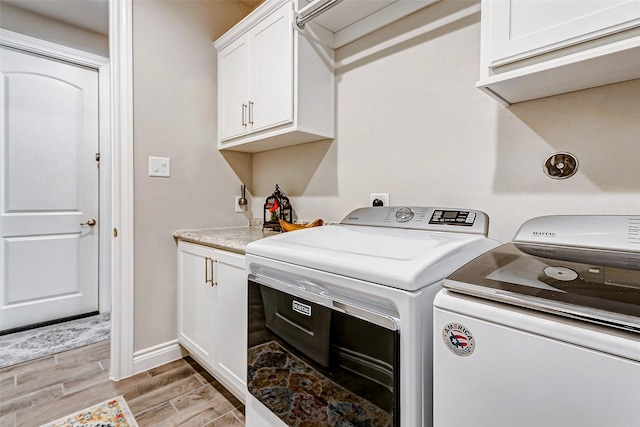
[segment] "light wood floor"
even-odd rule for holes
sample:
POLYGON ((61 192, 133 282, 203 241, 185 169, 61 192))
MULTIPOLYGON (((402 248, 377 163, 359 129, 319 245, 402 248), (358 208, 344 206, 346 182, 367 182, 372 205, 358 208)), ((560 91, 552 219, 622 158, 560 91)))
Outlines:
POLYGON ((0 369, 0 427, 36 427, 116 396, 123 395, 140 427, 149 426, 168 426, 211 427, 244 426, 244 408, 242 404, 194 361, 188 357, 150 370, 118 382, 113 382, 108 378, 109 366, 109 340, 99 343, 47 357, 0 369))

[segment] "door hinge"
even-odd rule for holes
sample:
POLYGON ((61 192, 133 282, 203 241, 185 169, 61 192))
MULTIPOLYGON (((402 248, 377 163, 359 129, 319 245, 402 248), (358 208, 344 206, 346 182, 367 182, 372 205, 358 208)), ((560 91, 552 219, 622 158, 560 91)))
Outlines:
POLYGON ((117 228, 114 228, 113 231, 113 237, 118 237, 118 232, 117 228))
POLYGON ((96 162, 99 162, 100 160, 100 153, 95 153, 95 158, 96 162))

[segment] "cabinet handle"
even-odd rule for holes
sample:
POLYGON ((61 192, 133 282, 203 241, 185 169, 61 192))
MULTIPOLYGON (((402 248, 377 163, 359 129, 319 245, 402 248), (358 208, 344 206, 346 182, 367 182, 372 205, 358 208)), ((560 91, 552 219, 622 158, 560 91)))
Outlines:
POLYGON ((253 107, 254 103, 251 101, 249 101, 249 124, 253 125, 254 124, 253 119, 253 107))
POLYGON ((217 283, 215 279, 215 268, 214 264, 216 264, 217 260, 207 257, 205 259, 205 283, 209 283, 212 287, 217 285, 217 283))
POLYGON ((212 287, 217 285, 216 274, 216 270, 217 260, 213 259, 209 259, 211 263, 211 278, 210 282, 212 287))
POLYGON ((242 126, 246 127, 247 126, 246 119, 246 114, 247 104, 242 103, 242 126))

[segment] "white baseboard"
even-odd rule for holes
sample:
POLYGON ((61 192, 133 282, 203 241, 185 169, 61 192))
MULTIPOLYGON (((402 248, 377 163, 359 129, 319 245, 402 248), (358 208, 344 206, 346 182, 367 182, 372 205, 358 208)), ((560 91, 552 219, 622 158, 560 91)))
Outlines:
POLYGON ((246 395, 248 392, 242 380, 238 379, 233 373, 229 372, 229 376, 237 379, 233 383, 223 376, 214 372, 209 364, 200 359, 197 355, 188 353, 188 351, 178 344, 178 340, 173 340, 162 344, 138 351, 134 353, 133 366, 134 375, 173 361, 180 359, 188 355, 191 357, 237 398, 244 404, 246 400, 246 395), (236 386, 242 384, 240 388, 236 386))
POLYGON ((140 373, 153 368, 181 358, 189 354, 179 345, 177 340, 173 340, 168 342, 141 350, 134 353, 133 367, 134 374, 140 373))

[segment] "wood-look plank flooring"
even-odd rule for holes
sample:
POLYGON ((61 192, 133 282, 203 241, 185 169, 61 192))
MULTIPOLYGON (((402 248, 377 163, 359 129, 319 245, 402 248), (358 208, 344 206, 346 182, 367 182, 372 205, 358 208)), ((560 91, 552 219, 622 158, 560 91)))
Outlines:
POLYGON ((99 343, 1 369, 0 374, 0 427, 36 427, 116 396, 123 395, 140 427, 150 426, 165 427, 181 426, 190 427, 219 427, 244 426, 244 406, 237 399, 192 359, 187 357, 116 382, 109 380, 109 340, 99 343))

